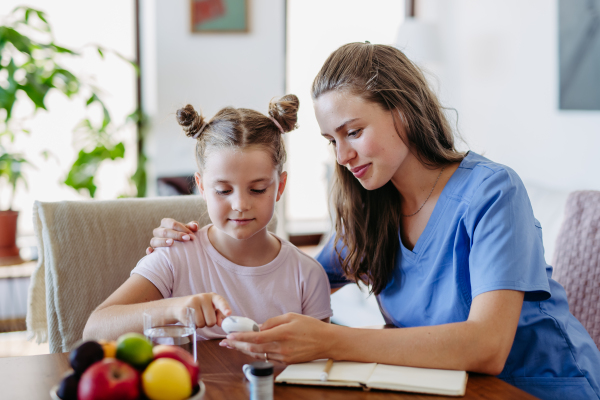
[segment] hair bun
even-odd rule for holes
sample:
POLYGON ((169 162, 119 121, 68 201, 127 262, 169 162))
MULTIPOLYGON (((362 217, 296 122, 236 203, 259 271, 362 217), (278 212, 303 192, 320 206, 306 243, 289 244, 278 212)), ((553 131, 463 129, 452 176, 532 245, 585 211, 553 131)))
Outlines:
POLYGON ((268 114, 280 124, 284 132, 289 132, 297 128, 297 115, 299 108, 299 100, 297 96, 292 94, 288 94, 275 101, 271 100, 269 107, 268 114))
POLYGON ((186 135, 193 138, 199 133, 201 134, 200 130, 205 128, 204 119, 193 107, 193 106, 189 104, 184 107, 180 109, 178 109, 176 114, 178 123, 183 129, 186 135))

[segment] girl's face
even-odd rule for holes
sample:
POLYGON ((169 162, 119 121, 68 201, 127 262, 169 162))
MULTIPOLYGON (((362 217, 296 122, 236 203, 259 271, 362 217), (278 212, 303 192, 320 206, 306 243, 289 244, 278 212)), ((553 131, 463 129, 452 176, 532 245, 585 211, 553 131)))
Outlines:
POLYGON ((244 240, 265 229, 273 216, 275 204, 280 198, 284 190, 287 176, 286 172, 279 174, 274 167, 270 154, 265 150, 258 147, 242 149, 229 148, 209 151, 205 164, 203 174, 196 173, 195 177, 201 194, 206 201, 209 215, 215 227, 220 231, 235 239, 244 240))
POLYGON ((370 190, 377 189, 389 182, 405 160, 410 156, 410 151, 400 137, 395 127, 391 112, 383 109, 378 105, 346 92, 334 90, 321 95, 314 103, 315 114, 323 135, 334 147, 338 164, 347 167, 360 182, 365 189, 370 190))

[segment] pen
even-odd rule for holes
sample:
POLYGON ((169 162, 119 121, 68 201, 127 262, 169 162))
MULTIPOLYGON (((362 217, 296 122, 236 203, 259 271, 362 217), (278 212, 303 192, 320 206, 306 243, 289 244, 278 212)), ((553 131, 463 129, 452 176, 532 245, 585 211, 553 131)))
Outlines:
POLYGON ((322 381, 326 381, 328 380, 329 372, 330 372, 333 365, 333 359, 328 359, 328 360, 323 370, 320 375, 320 380, 322 381))

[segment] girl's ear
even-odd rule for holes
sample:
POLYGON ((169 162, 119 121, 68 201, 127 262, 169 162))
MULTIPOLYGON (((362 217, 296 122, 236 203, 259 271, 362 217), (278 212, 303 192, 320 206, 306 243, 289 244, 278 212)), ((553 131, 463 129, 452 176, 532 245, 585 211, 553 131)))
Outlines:
POLYGON ((206 200, 202 179, 201 174, 200 176, 199 172, 196 172, 194 175, 195 181, 199 190, 200 195, 204 198, 205 202, 206 200))
POLYGON ((277 196, 276 201, 279 201, 284 191, 286 185, 287 177, 287 171, 286 173, 285 171, 281 173, 279 177, 279 183, 277 191, 277 196))

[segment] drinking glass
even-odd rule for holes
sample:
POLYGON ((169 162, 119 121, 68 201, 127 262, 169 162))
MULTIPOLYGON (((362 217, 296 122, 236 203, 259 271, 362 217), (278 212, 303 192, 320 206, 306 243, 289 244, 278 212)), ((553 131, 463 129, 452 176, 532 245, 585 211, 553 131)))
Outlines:
POLYGON ((195 361, 197 360, 196 347, 195 309, 188 307, 183 308, 167 307, 158 307, 147 310, 143 313, 144 335, 151 341, 153 345, 172 345, 180 347, 192 354, 195 361))

